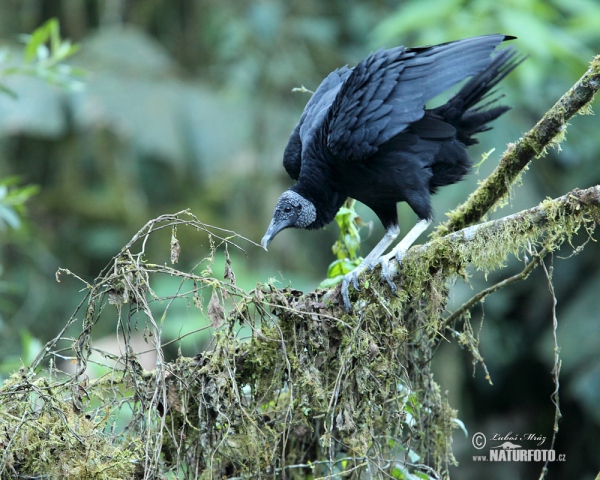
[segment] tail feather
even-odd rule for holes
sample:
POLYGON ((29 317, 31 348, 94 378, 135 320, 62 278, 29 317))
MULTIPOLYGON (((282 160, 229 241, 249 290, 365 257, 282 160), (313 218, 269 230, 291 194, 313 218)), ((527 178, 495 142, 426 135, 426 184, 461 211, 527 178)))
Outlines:
POLYGON ((445 120, 456 128, 458 139, 467 146, 477 143, 477 139, 473 138, 474 134, 492 129, 487 124, 497 118, 511 108, 506 106, 487 107, 497 102, 503 95, 498 95, 483 105, 476 107, 478 103, 496 93, 494 89, 498 83, 520 64, 526 58, 518 56, 514 47, 509 47, 496 53, 488 67, 478 74, 472 77, 461 89, 458 93, 445 104, 434 109, 432 113, 442 116, 445 120))

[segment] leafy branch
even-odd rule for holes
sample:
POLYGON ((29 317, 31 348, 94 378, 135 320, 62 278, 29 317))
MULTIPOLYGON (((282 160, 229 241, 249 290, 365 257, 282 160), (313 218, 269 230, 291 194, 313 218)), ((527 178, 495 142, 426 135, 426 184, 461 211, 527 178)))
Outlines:
MULTIPOLYGON (((11 53, 6 49, 0 50, 0 80, 4 77, 15 75, 26 75, 39 78, 49 83, 73 90, 81 89, 83 85, 82 81, 85 76, 85 70, 63 63, 79 50, 79 45, 74 43, 67 39, 62 39, 60 35, 60 26, 58 20, 54 18, 47 21, 31 34, 24 34, 19 37, 25 44, 22 62, 14 64, 11 53)), ((16 99, 16 93, 0 81, 0 91, 16 99)))
MULTIPOLYGON (((78 89, 83 86, 82 80, 86 74, 83 70, 63 63, 79 50, 79 45, 61 38, 58 19, 50 19, 30 34, 21 34, 21 39, 25 44, 23 55, 23 60, 15 65, 8 49, 0 49, 0 91, 16 100, 18 96, 14 91, 1 82, 4 77, 15 75, 26 75, 39 78, 49 83, 58 85, 65 88, 78 89)), ((19 177, 9 177, 0 180, 0 230, 8 226, 16 230, 21 224, 21 218, 25 211, 25 202, 39 191, 39 187, 34 185, 18 187, 19 177)))
POLYGON ((362 239, 360 234, 360 230, 367 226, 370 235, 372 228, 372 222, 364 223, 355 210, 354 206, 356 201, 349 198, 335 216, 335 220, 339 229, 339 234, 338 238, 332 247, 332 252, 336 256, 336 260, 329 265, 327 273, 327 278, 319 284, 319 288, 330 288, 340 283, 345 275, 354 269, 361 263, 363 258, 360 254, 360 250, 362 239))

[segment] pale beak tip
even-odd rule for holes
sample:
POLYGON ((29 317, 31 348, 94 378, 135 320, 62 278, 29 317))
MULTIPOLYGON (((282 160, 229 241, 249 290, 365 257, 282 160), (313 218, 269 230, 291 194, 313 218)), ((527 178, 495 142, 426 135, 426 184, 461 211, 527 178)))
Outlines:
POLYGON ((267 246, 269 245, 271 238, 270 236, 266 235, 265 235, 261 241, 261 245, 263 249, 264 248, 265 251, 268 251, 267 246))

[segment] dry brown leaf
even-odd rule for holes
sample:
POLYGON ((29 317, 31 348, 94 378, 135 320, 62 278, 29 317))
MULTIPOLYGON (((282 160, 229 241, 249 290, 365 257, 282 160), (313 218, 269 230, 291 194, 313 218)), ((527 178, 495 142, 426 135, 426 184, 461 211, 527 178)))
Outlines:
POLYGON ((178 262, 179 256, 181 252, 181 247, 179 242, 176 236, 176 229, 175 226, 172 230, 171 243, 170 241, 171 263, 173 264, 178 262))
POLYGON ((231 285, 235 285, 235 276, 227 247, 226 245, 225 247, 225 270, 224 277, 225 279, 230 281, 231 285))
POLYGON ((210 319, 212 325, 215 330, 221 327, 224 321, 224 309, 220 302, 219 296, 216 289, 214 289, 210 299, 207 312, 210 319))

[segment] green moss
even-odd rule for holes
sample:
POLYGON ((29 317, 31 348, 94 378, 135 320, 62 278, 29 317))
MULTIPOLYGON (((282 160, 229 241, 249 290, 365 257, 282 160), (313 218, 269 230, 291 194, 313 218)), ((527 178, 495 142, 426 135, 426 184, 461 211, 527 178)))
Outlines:
MULTIPOLYGON (((456 416, 434 379, 430 367, 437 345, 446 335, 448 283, 458 276, 465 277, 468 265, 488 273, 502 266, 510 255, 520 256, 528 246, 555 249, 584 227, 591 234, 600 217, 597 195, 592 189, 547 202, 534 209, 436 238, 425 245, 411 249, 403 261, 394 298, 377 271, 368 277, 369 283, 356 296, 354 311, 345 313, 337 291, 318 291, 305 294, 292 289, 263 285, 246 294, 227 278, 222 280, 147 263, 135 266, 141 271, 132 276, 129 269, 110 269, 90 287, 88 302, 82 304, 82 332, 74 347, 79 362, 84 365, 91 348, 91 332, 103 310, 112 309, 120 326, 141 323, 147 314, 145 332, 151 343, 160 340, 159 322, 168 321, 166 313, 157 323, 146 303, 155 299, 151 283, 157 273, 193 281, 194 289, 179 295, 193 305, 199 304, 199 288, 216 289, 227 313, 223 325, 214 330, 211 349, 191 359, 181 358, 169 363, 157 362, 157 370, 145 373, 131 356, 124 372, 115 372, 91 383, 78 376, 68 378, 36 377, 26 371, 13 375, 0 390, 0 445, 7 445, 3 475, 35 475, 44 471, 62 454, 70 458, 54 466, 67 478, 135 478, 142 461, 147 475, 207 479, 233 475, 243 478, 305 478, 331 475, 331 471, 357 476, 386 464, 385 475, 391 475, 396 465, 384 459, 421 455, 443 477, 453 463, 452 438, 456 416), (112 432, 114 416, 128 407, 127 435, 112 432), (128 284, 128 301, 110 305, 110 292, 128 284), (241 324, 250 331, 244 341, 236 336, 241 324), (20 455, 25 447, 35 451, 37 459, 20 455)), ((462 329, 455 332, 459 343, 472 351, 474 362, 483 362, 466 312, 462 329)), ((132 256, 126 248, 114 264, 124 266, 132 256)))
MULTIPOLYGON (((92 418, 88 415, 74 412, 73 403, 49 396, 52 391, 34 384, 28 394, 19 389, 19 393, 6 397, 16 383, 14 378, 2 386, 0 393, 4 399, 0 411, 0 422, 3 427, 0 431, 0 443, 7 455, 0 471, 2 478, 18 478, 43 476, 48 478, 114 480, 134 477, 143 470, 144 446, 140 438, 123 436, 117 440, 106 434, 108 412, 105 416, 92 418)), ((50 384, 48 380, 43 378, 35 383, 50 384)))
POLYGON ((513 185, 518 184, 520 175, 526 170, 530 162, 535 158, 544 157, 549 146, 560 149, 560 144, 565 138, 569 119, 576 114, 591 114, 591 104, 600 84, 600 55, 592 60, 590 68, 581 78, 544 116, 531 130, 514 144, 509 144, 496 169, 469 197, 467 201, 449 214, 449 220, 437 228, 432 237, 439 238, 480 221, 488 214, 504 204, 510 193, 513 185))

